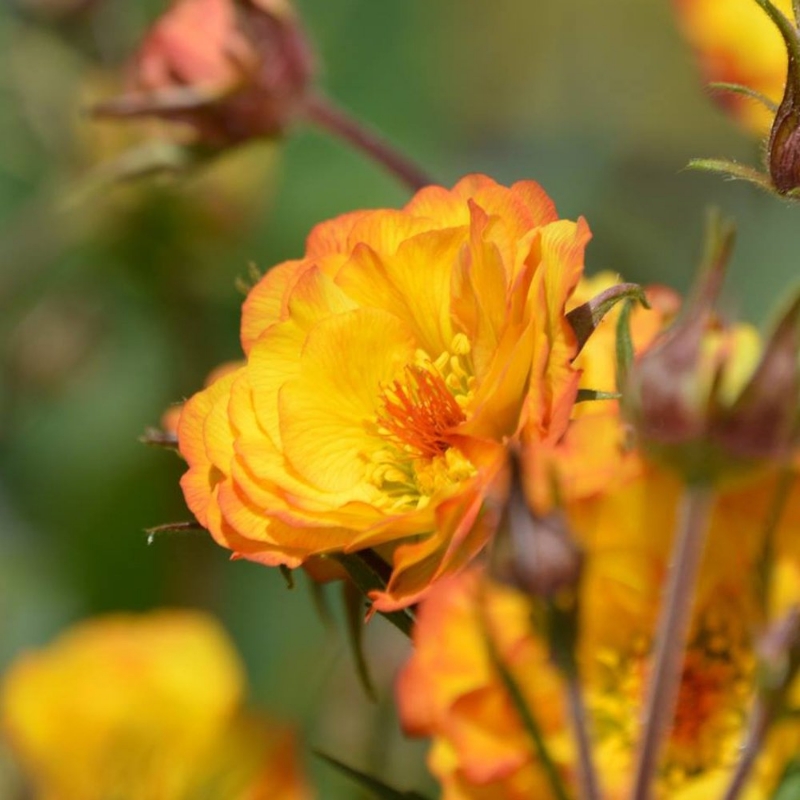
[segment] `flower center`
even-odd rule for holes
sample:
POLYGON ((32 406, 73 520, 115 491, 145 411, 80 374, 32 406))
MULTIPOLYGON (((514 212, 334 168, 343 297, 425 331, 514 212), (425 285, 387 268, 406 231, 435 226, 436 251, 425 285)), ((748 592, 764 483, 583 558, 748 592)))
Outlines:
POLYGON ((421 350, 415 354, 414 362, 406 366, 401 376, 390 384, 381 388, 376 416, 369 428, 385 442, 385 447, 365 455, 368 480, 381 490, 390 509, 423 508, 437 492, 468 479, 475 474, 475 468, 453 443, 453 432, 467 417, 465 409, 473 393, 475 380, 472 375, 469 339, 459 332, 454 338, 449 350, 442 353, 434 360, 421 350))
POLYGON ((397 380, 384 390, 382 408, 378 416, 378 424, 385 431, 386 438, 400 448, 425 458, 432 458, 444 454, 450 446, 447 435, 465 419, 465 414, 439 374, 419 366, 407 366, 405 372, 406 380, 402 383, 397 380))

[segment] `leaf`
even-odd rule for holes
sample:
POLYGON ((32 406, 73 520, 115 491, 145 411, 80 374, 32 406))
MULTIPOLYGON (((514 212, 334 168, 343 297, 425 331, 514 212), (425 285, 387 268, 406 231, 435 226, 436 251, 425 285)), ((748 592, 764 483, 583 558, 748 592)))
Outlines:
POLYGON ((363 648, 364 608, 364 599, 360 590, 352 582, 344 581, 342 585, 345 616, 348 638, 360 682, 366 694, 373 703, 378 701, 363 648))
POLYGON ((500 656, 490 631, 483 604, 479 608, 483 630, 484 639, 490 661, 497 673, 520 719, 534 746, 538 758, 550 784, 554 797, 558 800, 568 800, 569 796, 564 785, 563 780, 551 756, 540 727, 519 686, 500 656))
MULTIPOLYGON (((390 571, 389 567, 373 550, 364 550, 353 553, 339 553, 331 556, 344 568, 357 588, 366 596, 374 589, 381 590, 385 589, 390 571)), ((376 612, 385 618, 406 635, 410 637, 414 622, 413 614, 407 609, 402 611, 392 612, 376 612)))
POLYGON ((797 800, 800 796, 800 762, 795 760, 788 765, 776 789, 770 800, 797 800))
POLYGON ((380 800, 427 800, 424 796, 416 792, 403 792, 392 788, 377 779, 351 767, 320 751, 314 750, 314 754, 342 774, 356 782, 363 788, 371 792, 380 800))
POLYGON ((622 283, 609 288, 590 300, 569 312, 566 316, 578 340, 578 353, 581 350, 608 312, 612 310, 619 302, 627 300, 635 300, 641 303, 644 307, 650 308, 644 290, 639 285, 631 283, 622 283))

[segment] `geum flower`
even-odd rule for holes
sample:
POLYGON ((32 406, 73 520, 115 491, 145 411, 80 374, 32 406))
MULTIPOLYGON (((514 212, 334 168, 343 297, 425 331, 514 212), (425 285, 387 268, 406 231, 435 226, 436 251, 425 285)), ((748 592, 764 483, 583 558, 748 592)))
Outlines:
POLYGON ((203 797, 209 800, 308 800, 313 796, 301 774, 294 731, 244 710, 245 670, 229 638, 216 621, 197 611, 162 610, 143 615, 117 614, 86 620, 74 626, 45 648, 19 654, 0 683, 0 725, 35 798, 67 800, 186 800, 203 797))
POLYGON ((582 273, 584 247, 590 236, 586 222, 559 220, 552 202, 537 184, 523 181, 508 189, 481 175, 464 178, 451 190, 433 186, 420 191, 404 209, 355 212, 318 226, 309 236, 305 258, 276 265, 252 290, 243 308, 242 342, 247 364, 188 400, 179 425, 179 447, 190 468, 181 482, 188 506, 216 540, 239 556, 270 565, 297 567, 313 556, 375 548, 392 566, 386 590, 373 592, 374 608, 385 612, 412 604, 441 576, 459 569, 482 549, 498 522, 505 482, 505 445, 513 438, 536 442, 558 439, 567 424, 580 375, 570 362, 579 348, 564 309, 582 273))

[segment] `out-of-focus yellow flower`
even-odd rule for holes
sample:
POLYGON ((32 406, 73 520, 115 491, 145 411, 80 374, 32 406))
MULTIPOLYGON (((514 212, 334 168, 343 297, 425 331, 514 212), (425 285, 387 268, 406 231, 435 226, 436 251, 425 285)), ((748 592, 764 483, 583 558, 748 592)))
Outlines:
POLYGON ((557 441, 569 420, 580 374, 571 363, 578 346, 564 311, 582 273, 587 223, 559 220, 552 202, 537 184, 524 181, 506 189, 485 176, 470 176, 451 189, 425 188, 401 211, 356 212, 318 226, 309 237, 305 258, 278 265, 252 290, 244 306, 241 332, 247 364, 188 401, 179 424, 179 447, 190 467, 181 484, 189 507, 218 542, 243 557, 273 565, 298 566, 311 556, 377 547, 393 568, 387 591, 374 594, 375 607, 384 611, 416 602, 437 578, 459 569, 481 550, 496 524, 502 502, 506 441, 519 436, 530 442, 557 441))
MULTIPOLYGON (((787 77, 787 57, 786 48, 776 27, 754 0, 674 0, 682 30, 698 54, 706 81, 740 84, 763 94, 776 104, 780 102, 787 77)), ((774 114, 757 101, 738 94, 722 92, 715 94, 738 120, 755 133, 765 135, 769 132, 774 114)), ((774 0, 774 4, 791 19, 792 15, 792 0, 774 0)))
POLYGON ((46 649, 21 655, 5 675, 2 688, 2 728, 40 800, 193 800, 200 797, 224 800, 305 800, 310 796, 298 771, 290 733, 242 713, 244 678, 242 666, 222 628, 200 612, 166 611, 143 616, 117 615, 91 620, 73 628, 46 649))

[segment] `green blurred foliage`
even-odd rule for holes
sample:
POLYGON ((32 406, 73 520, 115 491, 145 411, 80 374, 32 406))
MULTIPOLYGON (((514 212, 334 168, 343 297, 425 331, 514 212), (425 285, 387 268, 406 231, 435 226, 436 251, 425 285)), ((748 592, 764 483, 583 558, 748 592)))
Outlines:
MULTIPOLYGON (((381 619, 369 624, 366 643, 382 701, 372 707, 356 682, 342 627, 332 632, 320 621, 303 580, 290 592, 277 571, 233 562, 201 534, 164 537, 147 547, 146 527, 188 518, 177 484, 182 465, 172 454, 143 447, 137 438, 169 405, 193 393, 216 363, 238 357, 239 278, 302 252, 304 238, 314 223, 353 208, 403 204, 409 193, 380 169, 319 132, 301 129, 283 144, 252 146, 193 177, 113 188, 86 201, 74 194, 82 176, 121 146, 126 134, 116 124, 93 122, 80 112, 100 74, 110 87, 145 26, 165 5, 155 0, 15 0, 0 6, 0 668, 22 648, 43 643, 70 621, 104 611, 181 604, 209 607, 226 623, 249 666, 255 704, 303 725, 311 745, 404 787, 431 788, 423 769, 424 745, 402 743, 391 707, 391 681, 408 645, 381 619)), ((504 182, 530 177, 541 181, 565 217, 586 216, 595 235, 588 254, 588 270, 613 269, 632 280, 686 287, 697 260, 704 208, 714 203, 739 221, 740 237, 729 286, 730 310, 761 321, 797 277, 795 211, 745 185, 683 171, 692 156, 725 156, 756 163, 760 149, 711 103, 673 21, 669 1, 425 0, 298 1, 319 54, 322 83, 331 96, 386 134, 445 184, 468 172, 483 171, 504 182)), ((324 798, 359 797, 353 786, 319 763, 312 768, 324 798)), ((327 588, 332 606, 339 602, 335 587, 327 588)))

